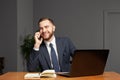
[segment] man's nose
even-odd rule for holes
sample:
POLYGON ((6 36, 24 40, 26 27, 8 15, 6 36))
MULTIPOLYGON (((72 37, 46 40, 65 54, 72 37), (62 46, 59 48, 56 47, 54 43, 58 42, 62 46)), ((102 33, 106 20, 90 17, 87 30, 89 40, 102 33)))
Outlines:
POLYGON ((43 28, 43 32, 47 31, 45 30, 47 29, 43 28))

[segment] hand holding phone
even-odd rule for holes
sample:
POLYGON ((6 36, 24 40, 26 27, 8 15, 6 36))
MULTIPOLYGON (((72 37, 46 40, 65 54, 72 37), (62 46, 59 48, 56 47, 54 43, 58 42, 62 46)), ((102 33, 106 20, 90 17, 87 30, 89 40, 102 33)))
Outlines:
POLYGON ((36 32, 34 36, 35 42, 34 48, 35 46, 35 48, 39 48, 39 47, 41 44, 43 40, 43 39, 40 35, 42 34, 40 32, 36 32))

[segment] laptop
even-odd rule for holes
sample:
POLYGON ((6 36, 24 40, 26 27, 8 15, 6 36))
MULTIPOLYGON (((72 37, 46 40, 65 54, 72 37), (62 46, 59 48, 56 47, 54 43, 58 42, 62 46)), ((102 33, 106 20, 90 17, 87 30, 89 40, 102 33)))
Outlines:
POLYGON ((70 77, 74 77, 87 76, 98 75, 103 74, 107 60, 109 52, 109 50, 107 49, 93 49, 95 50, 91 49, 93 50, 89 49, 91 50, 75 50, 71 66, 70 72, 59 72, 58 75, 60 75, 70 77))

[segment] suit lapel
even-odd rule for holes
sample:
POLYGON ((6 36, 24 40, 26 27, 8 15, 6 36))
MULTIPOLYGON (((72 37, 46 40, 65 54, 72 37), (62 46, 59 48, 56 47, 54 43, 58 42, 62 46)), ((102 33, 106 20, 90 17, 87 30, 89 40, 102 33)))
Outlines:
POLYGON ((63 49, 62 46, 63 48, 61 41, 57 39, 59 38, 56 38, 56 44, 58 53, 59 63, 61 67, 62 63, 63 53, 63 49))
POLYGON ((43 44, 42 49, 42 53, 45 58, 46 61, 49 67, 52 68, 51 65, 51 63, 49 55, 47 48, 45 44, 43 44))
MULTIPOLYGON (((56 44, 58 53, 59 63, 61 68, 62 62, 63 58, 62 60, 63 56, 63 47, 62 49, 63 46, 61 42, 57 37, 56 40, 56 44)), ((50 68, 52 68, 51 65, 51 63, 48 51, 46 46, 45 43, 42 43, 42 47, 41 45, 42 49, 41 48, 43 55, 44 56, 46 61, 50 68)))

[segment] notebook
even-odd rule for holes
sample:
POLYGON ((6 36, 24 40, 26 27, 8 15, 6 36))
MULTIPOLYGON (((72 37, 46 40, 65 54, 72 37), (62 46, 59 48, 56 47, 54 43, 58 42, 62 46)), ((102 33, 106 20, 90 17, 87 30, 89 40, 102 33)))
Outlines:
POLYGON ((95 50, 91 49, 93 50, 76 50, 74 53, 74 54, 71 66, 70 72, 59 72, 58 75, 60 75, 70 77, 74 77, 87 76, 98 75, 103 74, 107 60, 109 52, 109 50, 107 49, 93 49, 95 50))

